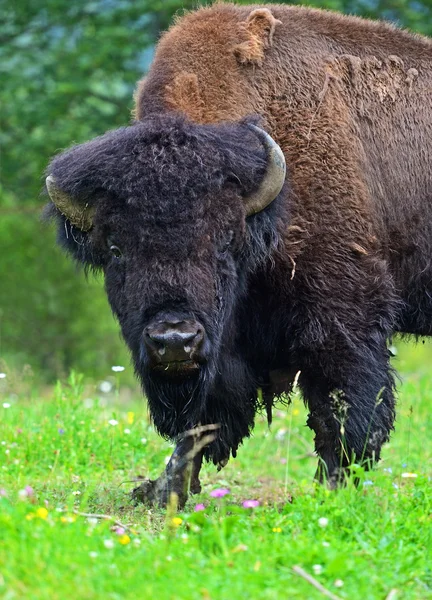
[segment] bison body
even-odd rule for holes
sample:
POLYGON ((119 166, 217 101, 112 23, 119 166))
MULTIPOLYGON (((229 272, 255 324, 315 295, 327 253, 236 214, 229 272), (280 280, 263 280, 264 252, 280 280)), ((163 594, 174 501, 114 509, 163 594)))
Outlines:
POLYGON ((108 298, 119 321, 150 404, 152 418, 161 434, 172 439, 194 426, 218 423, 221 429, 195 456, 192 489, 199 489, 198 474, 202 454, 222 466, 252 429, 256 411, 264 404, 270 417, 273 399, 291 390, 295 374, 310 412, 308 425, 314 430, 320 477, 336 482, 349 461, 378 460, 383 442, 387 440, 394 423, 394 383, 387 344, 395 332, 432 335, 432 42, 385 24, 301 7, 271 6, 260 8, 219 4, 184 16, 160 41, 150 74, 138 85, 134 124, 73 148, 54 159, 48 171, 61 242, 77 260, 104 271, 108 298), (276 175, 270 170, 274 149, 266 143, 261 130, 266 129, 282 150, 287 164, 287 180, 272 188, 276 175))

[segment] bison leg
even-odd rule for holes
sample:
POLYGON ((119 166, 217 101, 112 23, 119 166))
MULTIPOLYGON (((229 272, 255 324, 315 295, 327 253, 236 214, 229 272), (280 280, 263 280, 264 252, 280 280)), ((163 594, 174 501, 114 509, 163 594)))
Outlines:
POLYGON ((375 353, 374 360, 371 360, 371 348, 357 349, 355 356, 338 352, 333 359, 330 353, 322 357, 324 365, 316 358, 314 367, 303 369, 300 381, 304 396, 310 410, 308 424, 315 433, 315 448, 320 460, 316 477, 321 482, 327 481, 331 487, 335 487, 344 480, 349 471, 347 467, 354 462, 368 468, 375 462, 379 460, 382 444, 388 440, 390 432, 393 428, 394 416, 393 378, 389 364, 389 353, 384 342, 379 352, 374 347, 375 353))
POLYGON ((190 483, 190 494, 199 494, 201 491, 201 485, 199 477, 204 455, 204 450, 199 451, 192 460, 191 468, 190 483))
POLYGON ((173 501, 177 504, 178 508, 183 508, 188 498, 189 490, 193 493, 199 493, 201 489, 199 475, 205 447, 215 439, 215 430, 219 427, 215 425, 205 425, 183 433, 178 439, 175 449, 164 471, 158 479, 144 481, 132 491, 132 499, 137 503, 156 504, 162 507, 173 501))

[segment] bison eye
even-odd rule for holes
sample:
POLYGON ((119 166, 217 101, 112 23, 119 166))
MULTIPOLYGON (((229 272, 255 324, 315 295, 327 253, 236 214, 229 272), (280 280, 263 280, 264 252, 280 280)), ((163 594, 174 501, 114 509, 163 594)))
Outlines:
POLYGON ((110 245, 109 250, 110 248, 111 253, 117 258, 120 258, 122 255, 122 253, 120 249, 115 245, 110 245))

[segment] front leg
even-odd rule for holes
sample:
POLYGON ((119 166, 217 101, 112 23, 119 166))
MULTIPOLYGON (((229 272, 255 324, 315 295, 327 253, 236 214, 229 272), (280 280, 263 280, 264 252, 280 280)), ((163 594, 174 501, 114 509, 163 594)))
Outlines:
POLYGON ((199 473, 202 463, 205 448, 215 439, 218 425, 205 425, 186 432, 179 436, 173 453, 164 471, 158 479, 144 481, 132 491, 132 499, 136 502, 155 504, 164 507, 174 501, 179 509, 183 508, 188 498, 189 492, 198 494, 201 490, 199 478, 199 473))
POLYGON ((371 335, 373 342, 366 346, 336 351, 322 352, 309 357, 300 376, 299 382, 310 411, 308 425, 315 433, 315 448, 320 460, 316 476, 320 482, 327 481, 330 487, 335 487, 344 479, 348 471, 347 468, 353 461, 368 468, 379 459, 382 445, 387 440, 392 429, 395 415, 393 390, 394 384, 392 373, 389 363, 389 355, 384 337, 379 345, 376 344, 377 336, 371 335))

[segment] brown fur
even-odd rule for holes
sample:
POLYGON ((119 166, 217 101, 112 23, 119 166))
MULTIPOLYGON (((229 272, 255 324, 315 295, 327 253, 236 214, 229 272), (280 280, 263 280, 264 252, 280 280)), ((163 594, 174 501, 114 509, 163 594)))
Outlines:
POLYGON ((382 260, 389 261, 400 289, 409 285, 409 269, 404 267, 405 253, 413 255, 414 237, 428 233, 418 229, 422 218, 422 203, 431 198, 432 176, 432 43, 429 39, 400 30, 391 25, 309 8, 273 5, 263 8, 217 4, 191 13, 180 19, 161 39, 150 74, 139 88, 136 98, 136 117, 140 119, 155 111, 177 108, 199 123, 235 121, 254 113, 261 115, 263 123, 281 146, 285 154, 294 191, 291 208, 292 220, 286 235, 287 251, 296 268, 296 275, 306 268, 310 275, 318 269, 322 286, 330 288, 343 266, 334 256, 354 255, 368 264, 368 269, 383 269, 382 260), (383 171, 393 174, 383 181, 383 171))

